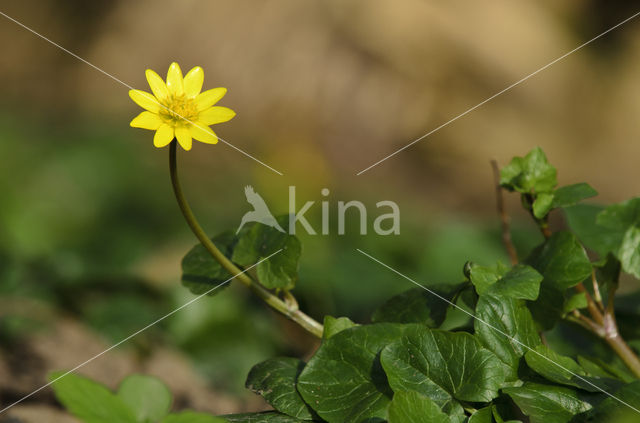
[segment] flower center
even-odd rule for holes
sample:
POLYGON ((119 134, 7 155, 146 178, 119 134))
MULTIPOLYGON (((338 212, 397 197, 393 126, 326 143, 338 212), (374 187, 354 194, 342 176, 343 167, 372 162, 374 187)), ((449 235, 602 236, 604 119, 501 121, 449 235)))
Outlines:
POLYGON ((166 122, 174 125, 179 124, 188 124, 197 120, 199 114, 194 99, 182 95, 180 96, 170 96, 165 103, 166 109, 162 107, 159 113, 162 119, 166 122))

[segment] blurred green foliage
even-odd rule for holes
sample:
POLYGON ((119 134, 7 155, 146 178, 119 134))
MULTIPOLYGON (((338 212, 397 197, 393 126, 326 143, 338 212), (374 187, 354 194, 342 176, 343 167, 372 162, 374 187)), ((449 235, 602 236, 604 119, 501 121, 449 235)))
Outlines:
MULTIPOLYGON (((115 343, 194 297, 179 284, 180 258, 194 242, 171 196, 164 151, 157 151, 126 127, 116 129, 107 123, 86 126, 58 124, 39 119, 37 126, 6 113, 0 116, 2 130, 0 180, 0 299, 9 303, 24 299, 47 304, 57 312, 75 317, 115 343), (167 279, 140 268, 171 269, 167 279)), ((453 284, 463 280, 462 267, 467 260, 486 265, 507 260, 501 245, 497 218, 486 221, 453 215, 426 215, 408 199, 403 199, 401 236, 354 235, 300 236, 304 246, 296 294, 303 310, 320 320, 327 314, 347 316, 357 322, 366 322, 373 311, 389 297, 411 288, 410 282, 380 271, 356 252, 356 248, 374 251, 386 262, 428 285, 453 284)), ((169 345, 184 350, 214 385, 238 392, 251 365, 270 356, 300 351, 295 341, 281 335, 282 320, 240 289, 230 289, 195 303, 130 341, 139 354, 147 354, 157 345, 169 345)), ((237 204, 221 207, 218 202, 237 187, 224 187, 226 178, 213 178, 216 170, 206 169, 212 179, 201 183, 186 166, 188 192, 193 193, 194 207, 208 229, 237 225, 245 206, 240 193, 237 204)), ((3 346, 51 323, 46 317, 7 309, 0 312, 0 324, 3 346)), ((539 240, 534 227, 514 225, 514 241, 524 256, 539 240)), ((361 198, 346 187, 344 198, 361 198)))

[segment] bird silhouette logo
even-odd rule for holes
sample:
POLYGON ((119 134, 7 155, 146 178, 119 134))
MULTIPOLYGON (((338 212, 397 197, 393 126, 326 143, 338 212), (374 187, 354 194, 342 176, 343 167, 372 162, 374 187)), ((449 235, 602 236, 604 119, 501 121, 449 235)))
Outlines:
POLYGON ((248 212, 243 216, 239 227, 236 233, 237 235, 245 224, 253 222, 260 223, 274 228, 284 233, 287 233, 280 225, 270 211, 263 198, 254 190, 252 186, 246 186, 244 190, 246 198, 249 204, 253 206, 253 210, 248 212))

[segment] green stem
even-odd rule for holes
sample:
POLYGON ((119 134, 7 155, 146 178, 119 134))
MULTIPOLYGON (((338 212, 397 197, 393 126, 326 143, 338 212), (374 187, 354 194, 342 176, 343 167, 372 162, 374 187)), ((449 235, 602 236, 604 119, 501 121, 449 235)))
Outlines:
POLYGON ((640 378, 640 361, 635 353, 617 332, 612 337, 607 336, 606 341, 610 346, 622 360, 635 376, 635 377, 640 378))
POLYGON ((636 377, 640 379, 640 360, 633 350, 629 346, 624 339, 620 336, 614 310, 614 300, 615 292, 617 288, 617 284, 613 284, 610 288, 607 302, 607 306, 605 310, 603 326, 605 330, 605 339, 610 346, 623 361, 636 377))
POLYGON ((299 325, 308 332, 321 339, 323 331, 323 326, 318 322, 298 309, 296 303, 288 303, 282 300, 277 296, 254 280, 246 273, 245 273, 232 262, 220 251, 206 234, 195 217, 185 197, 178 177, 177 164, 177 143, 174 139, 170 145, 170 172, 173 189, 176 199, 184 217, 195 236, 216 261, 234 277, 250 289, 271 307, 299 325))

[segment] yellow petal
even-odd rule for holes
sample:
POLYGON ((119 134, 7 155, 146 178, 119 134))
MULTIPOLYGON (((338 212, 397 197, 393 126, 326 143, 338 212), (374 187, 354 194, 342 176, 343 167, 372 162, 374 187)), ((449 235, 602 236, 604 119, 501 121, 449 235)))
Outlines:
POLYGON ((161 148, 169 144, 173 140, 174 136, 174 128, 167 124, 162 124, 158 129, 155 134, 154 139, 154 146, 160 148, 161 148))
POLYGON ((201 67, 198 66, 191 69, 184 78, 184 91, 186 96, 192 98, 197 96, 200 92, 202 88, 204 77, 204 73, 201 67))
POLYGON ((201 121, 197 121, 194 126, 193 124, 190 129, 192 137, 197 140, 206 143, 211 144, 215 144, 218 142, 218 138, 214 131, 201 121))
POLYGON ((157 114, 147 111, 143 111, 130 122, 130 126, 144 129, 155 130, 159 128, 163 123, 161 119, 157 114))
POLYGON ((199 94, 195 99, 198 110, 202 111, 212 106, 223 97, 226 93, 228 89, 221 87, 217 88, 211 89, 199 94))
POLYGON ((145 73, 148 83, 155 97, 160 100, 164 100, 168 96, 169 92, 167 87, 164 81, 157 73, 150 69, 147 69, 145 73))
POLYGON ((179 126, 175 128, 175 135, 179 143, 183 148, 184 150, 189 151, 192 146, 192 138, 191 131, 185 126, 179 126))
POLYGON ((167 86, 170 93, 176 96, 180 96, 184 93, 183 80, 181 69, 177 63, 173 62, 170 66, 167 75, 167 86))
POLYGON ((137 103, 140 106, 149 111, 157 113, 161 106, 157 99, 151 94, 147 92, 139 90, 130 90, 129 95, 133 101, 137 103))
POLYGON ((226 107, 221 107, 217 106, 215 107, 211 107, 199 113, 198 121, 199 120, 207 125, 211 125, 219 123, 226 122, 232 119, 236 114, 234 111, 226 107))

